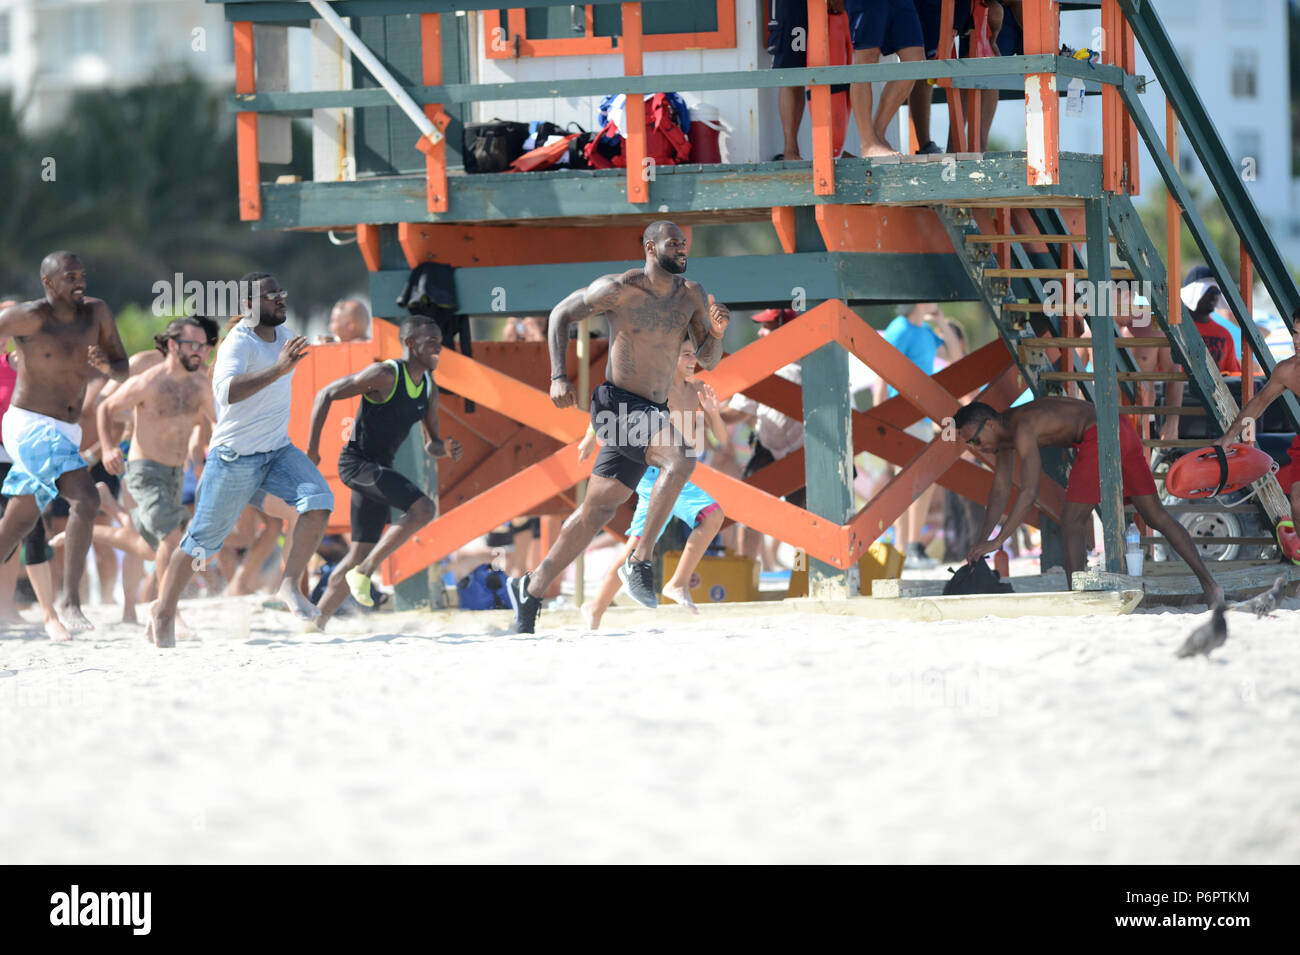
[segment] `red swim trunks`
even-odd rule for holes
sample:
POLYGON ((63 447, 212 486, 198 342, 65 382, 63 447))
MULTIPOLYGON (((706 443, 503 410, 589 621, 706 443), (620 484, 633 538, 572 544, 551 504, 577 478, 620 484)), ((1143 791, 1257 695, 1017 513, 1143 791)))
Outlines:
POLYGON ((1289 494, 1292 487, 1300 478, 1300 433, 1293 440, 1288 449, 1289 462, 1277 472, 1276 477, 1284 494, 1289 494))
MULTIPOLYGON (((1073 446, 1076 453, 1066 491, 1066 502, 1086 504, 1100 503, 1099 456, 1096 425, 1086 430, 1081 441, 1073 446)), ((1119 418, 1119 431, 1123 492, 1126 500, 1133 496, 1155 495, 1157 490, 1139 434, 1127 419, 1119 418)))

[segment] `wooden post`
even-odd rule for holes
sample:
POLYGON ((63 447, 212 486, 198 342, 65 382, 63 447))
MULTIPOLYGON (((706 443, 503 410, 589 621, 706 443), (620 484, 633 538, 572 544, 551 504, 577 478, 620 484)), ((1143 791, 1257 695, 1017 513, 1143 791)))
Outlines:
MULTIPOLYGON (((1103 190, 1115 193, 1121 191, 1125 158, 1125 144, 1121 124, 1125 117, 1117 89, 1109 84, 1103 84, 1102 110, 1103 164, 1103 190)), ((1125 21, 1119 9, 1118 0, 1101 0, 1102 62, 1109 65, 1121 65, 1122 25, 1125 21)))
MULTIPOLYGON (((1253 270, 1251 260, 1243 239, 1240 246, 1240 284, 1241 294, 1245 307, 1245 319, 1253 322, 1253 270)), ((1241 404, 1243 406, 1254 396, 1254 355, 1249 342, 1249 335, 1243 333, 1241 337, 1241 349, 1240 364, 1242 369, 1241 404)))
MULTIPOLYGON (((241 112, 236 115, 237 151, 237 171, 239 187, 239 217, 244 221, 261 219, 260 174, 258 155, 258 115, 254 112, 241 112)), ((233 24, 233 38, 237 94, 256 94, 253 22, 240 21, 233 24)))
MULTIPOLYGON (((814 195, 834 195, 835 181, 833 147, 833 129, 830 86, 818 84, 811 87, 811 107, 814 195)), ((830 65, 829 17, 826 3, 821 0, 808 0, 808 18, 807 67, 823 67, 830 65)))
MULTIPOLYGON (((1043 74, 1027 74, 1025 79, 1027 152, 1027 184, 1032 185, 1055 185, 1060 183, 1059 160, 1059 98, 1055 73, 1043 74)), ((1025 31, 1024 40, 1026 55, 1059 53, 1058 30, 1058 8, 1055 0, 1026 0, 1023 9, 1025 31)))
MULTIPOLYGON (((430 144, 422 137, 420 150, 425 153, 427 209, 431 213, 447 212, 449 207, 446 161, 446 143, 445 136, 435 144, 430 144)), ((437 13, 420 15, 422 74, 422 80, 425 86, 441 86, 443 82, 441 15, 437 13)), ((423 108, 424 114, 445 133, 447 119, 441 104, 426 104, 423 108)))
MULTIPOLYGON (((854 516, 853 480, 854 472, 848 353, 840 344, 832 342, 807 355, 802 361, 802 387, 805 434, 805 473, 808 510, 837 524, 847 524, 854 516)), ((856 563, 843 571, 816 558, 809 558, 809 596, 815 599, 842 599, 859 594, 859 583, 856 563)))
POLYGON ((1095 402, 1099 453, 1100 505, 1106 566, 1109 572, 1124 573, 1124 520, 1119 429, 1117 362, 1114 321, 1110 313, 1110 294, 1111 272, 1107 198, 1104 193, 1100 198, 1086 200, 1088 279, 1091 284, 1093 302, 1087 318, 1092 330, 1095 402))
MULTIPOLYGON (((1169 324, 1174 325, 1181 324, 1182 306, 1180 295, 1181 277, 1181 237, 1182 231, 1181 210, 1172 192, 1167 190, 1166 206, 1167 228, 1167 281, 1168 295, 1166 316, 1169 324)), ((1166 98, 1166 142, 1169 158, 1177 170, 1179 154, 1178 121, 1171 102, 1166 98)))
MULTIPOLYGON (((654 172, 646 166, 645 104, 642 94, 626 94, 626 126, 624 132, 626 144, 628 202, 633 203, 649 203, 649 178, 654 172)), ((623 38, 624 76, 639 76, 643 74, 641 4, 628 2, 621 4, 623 38)))

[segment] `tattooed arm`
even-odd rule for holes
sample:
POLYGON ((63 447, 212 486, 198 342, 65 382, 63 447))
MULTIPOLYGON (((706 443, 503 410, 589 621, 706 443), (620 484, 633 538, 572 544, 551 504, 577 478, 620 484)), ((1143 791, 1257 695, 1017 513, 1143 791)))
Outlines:
POLYGON ((570 324, 585 318, 611 311, 617 306, 621 288, 617 275, 605 275, 586 288, 574 291, 551 311, 548 326, 548 341, 551 364, 551 398, 556 407, 563 408, 576 405, 576 393, 567 378, 567 356, 570 324))
POLYGON ((711 293, 705 300, 702 287, 700 287, 700 305, 692 316, 688 328, 688 332, 697 349, 697 359, 700 365, 706 369, 714 369, 723 356, 722 339, 728 326, 730 317, 728 309, 715 301, 711 293))

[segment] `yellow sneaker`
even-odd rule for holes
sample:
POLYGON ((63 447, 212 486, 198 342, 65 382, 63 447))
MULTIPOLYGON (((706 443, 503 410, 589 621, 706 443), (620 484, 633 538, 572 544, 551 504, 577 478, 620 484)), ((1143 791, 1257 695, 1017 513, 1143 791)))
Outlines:
POLYGON ((371 580, 368 575, 354 568, 347 571, 345 575, 345 580, 354 599, 364 607, 374 607, 374 602, 371 592, 371 580))

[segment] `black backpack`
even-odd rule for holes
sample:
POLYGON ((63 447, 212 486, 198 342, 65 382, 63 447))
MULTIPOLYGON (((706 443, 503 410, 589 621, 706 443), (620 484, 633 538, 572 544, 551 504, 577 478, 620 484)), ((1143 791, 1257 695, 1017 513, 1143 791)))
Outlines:
POLYGON ((505 172, 511 163, 524 153, 524 144, 531 134, 530 123, 496 119, 482 123, 468 123, 464 125, 462 161, 466 173, 496 173, 505 172))
POLYGON ((955 570, 948 568, 953 575, 946 583, 943 592, 944 596, 955 595, 990 594, 1015 592, 1010 584, 1002 581, 997 571, 989 566, 982 557, 977 563, 966 564, 955 570))

